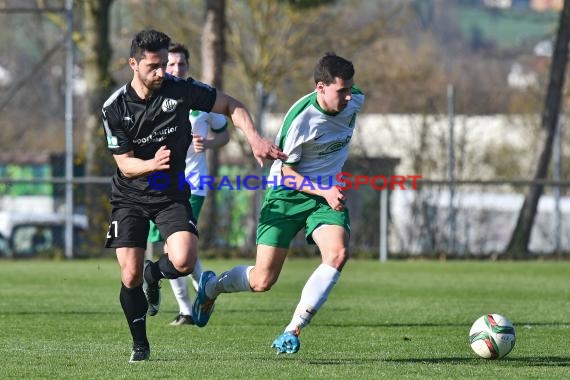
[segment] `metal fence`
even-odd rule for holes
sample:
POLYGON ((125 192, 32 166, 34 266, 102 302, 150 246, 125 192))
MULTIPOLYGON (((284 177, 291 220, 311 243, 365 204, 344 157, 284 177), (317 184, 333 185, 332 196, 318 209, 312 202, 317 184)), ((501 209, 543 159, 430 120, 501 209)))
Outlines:
POLYGON ((524 194, 529 186, 539 184, 546 188, 539 202, 530 238, 529 251, 534 254, 543 255, 570 251, 570 197, 560 195, 567 192, 570 185, 569 181, 529 181, 525 180, 509 181, 497 180, 495 181, 459 181, 452 183, 445 181, 423 181, 420 189, 415 192, 393 192, 390 201, 389 247, 392 252, 414 255, 440 253, 456 256, 496 256, 502 254, 506 249, 517 221, 524 199, 524 194))
MULTIPOLYGON (((499 255, 505 250, 513 230, 528 187, 534 184, 544 185, 545 191, 540 200, 530 240, 529 250, 534 254, 547 256, 556 253, 570 251, 570 197, 566 196, 570 187, 570 181, 530 181, 526 180, 458 181, 452 182, 421 179, 417 183, 417 189, 413 189, 409 182, 404 190, 399 186, 389 186, 381 192, 368 185, 346 191, 351 218, 351 251, 367 257, 376 257, 383 261, 391 257, 428 256, 436 254, 457 257, 486 257, 499 255)), ((98 194, 98 199, 89 199, 97 207, 109 209, 108 198, 111 180, 107 177, 82 177, 71 180, 74 194, 74 214, 86 214, 90 226, 71 239, 73 246, 70 250, 75 257, 102 255, 106 219, 94 218, 85 206, 88 197, 98 194)), ((243 221, 247 213, 247 190, 235 191, 222 189, 212 192, 224 206, 220 208, 219 224, 216 228, 217 233, 216 248, 239 248, 244 238, 243 221)), ((56 178, 19 180, 0 178, 0 184, 5 190, 12 186, 41 186, 44 192, 47 183, 53 186, 53 193, 47 207, 66 216, 65 190, 66 178, 56 178)), ((11 197, 4 195, 2 199, 2 212, 23 212, 32 214, 42 208, 30 197, 11 197)), ((293 243, 293 248, 304 246, 304 240, 301 234, 293 243)))

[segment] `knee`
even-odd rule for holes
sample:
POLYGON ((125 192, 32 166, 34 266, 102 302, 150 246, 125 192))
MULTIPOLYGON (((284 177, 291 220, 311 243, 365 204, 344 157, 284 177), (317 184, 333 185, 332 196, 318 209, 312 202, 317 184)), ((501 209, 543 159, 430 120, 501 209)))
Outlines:
POLYGON ((182 276, 186 276, 192 273, 194 269, 194 267, 193 265, 185 264, 186 265, 177 266, 176 269, 182 276))
POLYGON ((193 272, 195 266, 196 258, 196 257, 189 256, 187 259, 183 259, 173 260, 174 259, 169 257, 169 258, 175 270, 183 274, 183 275, 187 275, 193 272))
POLYGON ((272 276, 268 276, 258 277, 250 276, 250 286, 252 291, 255 292, 265 292, 270 290, 275 283, 276 281, 278 279, 272 276))
POLYGON ((142 275, 142 271, 123 269, 121 275, 121 280, 125 287, 130 288, 134 288, 142 284, 143 280, 142 275))
POLYGON ((349 259, 349 255, 347 247, 338 247, 331 250, 324 256, 327 258, 326 263, 340 271, 344 266, 349 259))

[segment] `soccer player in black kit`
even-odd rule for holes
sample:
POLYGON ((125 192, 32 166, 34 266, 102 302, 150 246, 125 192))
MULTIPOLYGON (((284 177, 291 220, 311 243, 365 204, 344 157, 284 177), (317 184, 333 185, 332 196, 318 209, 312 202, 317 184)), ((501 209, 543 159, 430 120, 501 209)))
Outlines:
POLYGON ((120 300, 133 340, 133 346, 130 362, 148 361, 150 354, 150 347, 146 332, 146 314, 155 315, 158 311, 160 300, 159 281, 163 278, 171 279, 191 274, 197 255, 198 232, 189 202, 190 188, 184 181, 185 156, 192 138, 188 114, 190 109, 226 114, 235 126, 243 131, 259 164, 263 166, 263 159, 283 159, 287 156, 271 141, 261 138, 255 128, 250 114, 243 104, 230 96, 192 78, 180 79, 165 73, 170 39, 166 34, 155 30, 143 30, 133 37, 130 52, 129 65, 133 71, 133 78, 109 97, 102 107, 103 121, 108 147, 117 163, 117 171, 113 177, 110 200, 112 209, 106 243, 106 248, 115 248, 121 274, 120 300), (169 255, 162 255, 157 262, 143 261, 150 220, 154 221, 169 247, 169 255))

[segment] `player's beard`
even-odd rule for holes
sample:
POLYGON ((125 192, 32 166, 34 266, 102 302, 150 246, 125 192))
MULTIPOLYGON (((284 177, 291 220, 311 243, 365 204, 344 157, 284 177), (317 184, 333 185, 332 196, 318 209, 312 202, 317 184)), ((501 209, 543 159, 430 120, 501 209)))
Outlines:
POLYGON ((152 80, 144 84, 151 90, 156 90, 160 88, 162 84, 163 79, 155 79, 157 80, 152 80))
POLYGON ((143 83, 145 87, 152 91, 156 90, 160 88, 162 84, 163 78, 155 79, 150 79, 144 78, 139 75, 139 80, 143 83))

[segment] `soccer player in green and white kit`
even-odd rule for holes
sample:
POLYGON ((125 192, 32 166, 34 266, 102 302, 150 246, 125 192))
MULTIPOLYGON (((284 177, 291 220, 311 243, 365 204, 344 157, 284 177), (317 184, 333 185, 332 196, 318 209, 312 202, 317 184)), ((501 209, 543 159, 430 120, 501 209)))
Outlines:
POLYGON ((271 169, 270 178, 277 177, 287 187, 273 186, 266 194, 257 229, 257 252, 255 266, 237 266, 217 277, 211 270, 203 272, 193 310, 195 322, 200 327, 206 325, 213 310, 215 299, 222 293, 249 291, 259 292, 268 291, 277 280, 285 261, 290 243, 297 233, 305 227, 307 243, 318 245, 323 261, 311 275, 304 287, 298 304, 289 323, 282 334, 275 339, 272 345, 280 353, 296 353, 300 347, 299 334, 325 302, 348 258, 348 248, 350 229, 348 210, 344 205, 345 196, 336 185, 340 183, 338 176, 348 156, 348 147, 355 125, 355 119, 364 102, 364 94, 353 85, 354 68, 351 62, 330 52, 320 59, 314 70, 315 90, 298 100, 287 113, 275 143, 289 156, 285 161, 275 161, 271 169))

